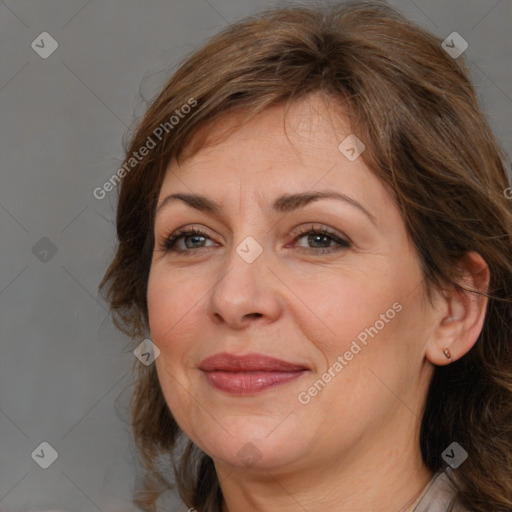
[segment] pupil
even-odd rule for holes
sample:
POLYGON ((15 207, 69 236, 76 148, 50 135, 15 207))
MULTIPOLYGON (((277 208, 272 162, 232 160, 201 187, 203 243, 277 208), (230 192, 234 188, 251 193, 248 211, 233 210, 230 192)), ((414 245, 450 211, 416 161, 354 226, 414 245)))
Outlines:
POLYGON ((309 241, 311 242, 312 240, 314 245, 316 240, 317 241, 319 239, 327 240, 327 236, 325 235, 324 235, 313 234, 309 236, 309 241))
MULTIPOLYGON (((205 238, 201 235, 190 235, 188 238, 192 240, 192 244, 195 245, 198 240, 198 239, 205 238)), ((187 246, 188 248, 188 245, 187 246)))

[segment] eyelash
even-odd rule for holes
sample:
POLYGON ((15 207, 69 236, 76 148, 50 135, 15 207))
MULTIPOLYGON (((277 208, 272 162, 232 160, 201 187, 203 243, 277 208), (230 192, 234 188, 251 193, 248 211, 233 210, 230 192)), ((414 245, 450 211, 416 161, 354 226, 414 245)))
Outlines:
MULTIPOLYGON (((350 241, 339 237, 336 234, 325 228, 315 228, 312 224, 309 228, 305 227, 301 227, 297 230, 300 231, 294 239, 295 240, 299 239, 307 235, 319 235, 326 236, 338 244, 338 247, 320 248, 302 247, 300 248, 322 254, 336 252, 340 250, 350 248, 352 245, 350 241)), ((204 247, 200 247, 182 250, 176 250, 175 246, 178 240, 183 237, 196 235, 210 239, 207 233, 197 228, 192 228, 185 230, 179 230, 165 238, 162 249, 167 252, 192 253, 196 250, 206 248, 204 247)))

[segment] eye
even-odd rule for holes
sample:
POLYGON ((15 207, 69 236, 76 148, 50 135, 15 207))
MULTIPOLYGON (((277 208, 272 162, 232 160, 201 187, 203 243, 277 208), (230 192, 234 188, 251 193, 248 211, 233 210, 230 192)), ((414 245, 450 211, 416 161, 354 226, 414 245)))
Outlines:
MULTIPOLYGON (((333 252, 351 247, 351 243, 328 229, 323 227, 317 228, 313 224, 309 228, 305 227, 298 228, 299 234, 295 237, 294 241, 305 239, 306 245, 296 244, 299 248, 318 253, 328 253, 333 252)), ((197 228, 190 228, 192 229, 179 230, 166 237, 162 245, 163 250, 170 252, 192 253, 196 249, 207 248, 206 241, 212 241, 207 233, 197 228)))
POLYGON ((168 236, 163 243, 163 247, 166 251, 181 252, 186 252, 191 249, 198 249, 204 247, 205 240, 209 240, 209 236, 204 232, 197 228, 194 228, 186 230, 180 230, 168 236), (179 247, 182 240, 185 244, 185 248, 179 247))
POLYGON ((298 246, 316 252, 327 253, 349 248, 351 247, 351 243, 347 240, 339 236, 335 233, 324 227, 316 228, 313 224, 309 228, 305 227, 298 228, 299 234, 294 240, 298 240, 305 239, 306 245, 300 245, 298 246))

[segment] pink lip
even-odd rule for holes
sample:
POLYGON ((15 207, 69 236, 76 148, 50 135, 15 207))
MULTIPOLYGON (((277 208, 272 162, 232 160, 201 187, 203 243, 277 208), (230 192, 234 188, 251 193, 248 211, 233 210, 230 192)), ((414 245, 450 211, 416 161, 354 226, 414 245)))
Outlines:
POLYGON ((239 356, 227 353, 220 353, 202 360, 199 366, 209 383, 215 388, 235 395, 253 394, 286 383, 299 377, 308 369, 307 367, 260 354, 250 354, 239 356))

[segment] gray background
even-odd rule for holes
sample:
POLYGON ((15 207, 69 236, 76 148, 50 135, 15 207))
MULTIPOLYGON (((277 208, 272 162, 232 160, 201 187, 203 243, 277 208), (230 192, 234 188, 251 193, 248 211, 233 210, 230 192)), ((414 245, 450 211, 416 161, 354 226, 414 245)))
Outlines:
MULTIPOLYGON (((72 511, 136 511, 131 502, 131 489, 139 474, 124 407, 129 397, 130 368, 135 356, 126 350, 127 340, 112 327, 104 302, 98 297, 97 286, 114 251, 115 191, 101 201, 93 197, 92 190, 105 182, 122 164, 123 136, 145 109, 144 99, 154 96, 183 56, 199 46, 228 23, 272 5, 271 1, 201 0, 164 1, 120 0, 0 0, 0 153, 1 157, 0 230, 0 349, 0 511, 68 510, 72 511), (58 41, 58 50, 45 60, 30 47, 33 40, 45 30, 58 41), (41 469, 30 455, 45 440, 60 454, 48 469, 41 469), (44 237, 49 238, 57 251, 53 253, 44 237)), ((404 0, 392 2, 418 23, 444 38, 456 30, 469 42, 467 53, 481 104, 507 152, 511 156, 512 108, 512 0, 404 0)), ((170 500, 167 510, 187 510, 176 498, 170 500)))

